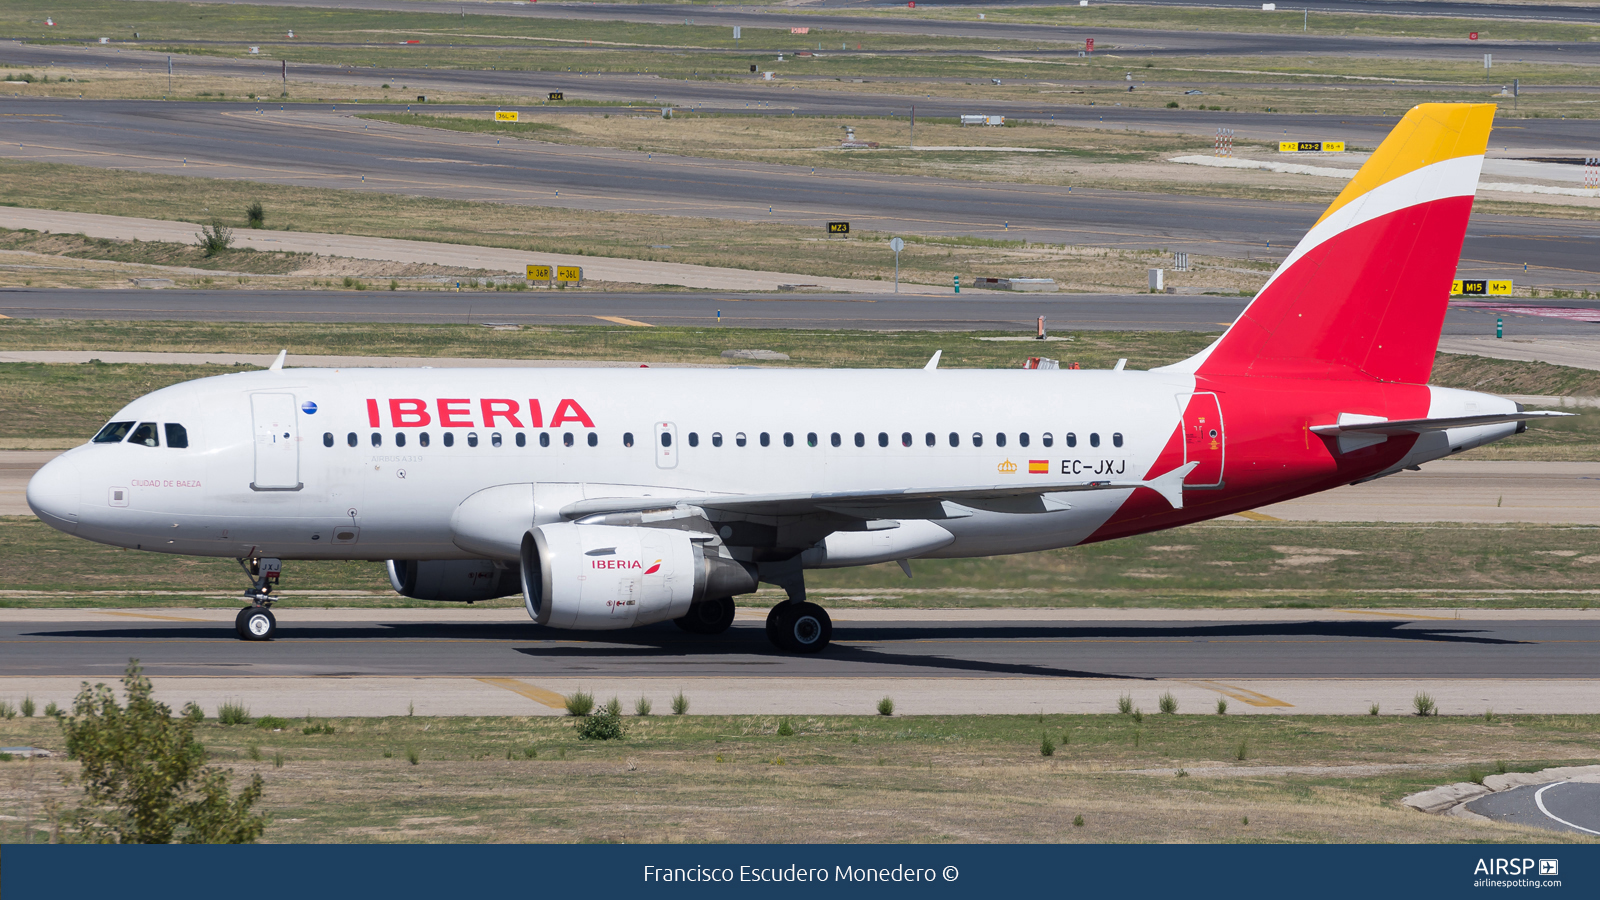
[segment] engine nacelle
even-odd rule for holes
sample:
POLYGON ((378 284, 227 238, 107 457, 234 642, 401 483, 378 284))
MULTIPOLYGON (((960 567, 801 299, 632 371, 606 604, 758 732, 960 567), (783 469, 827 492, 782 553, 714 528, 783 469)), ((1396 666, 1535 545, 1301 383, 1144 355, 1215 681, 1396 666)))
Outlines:
POLYGON ((477 602, 516 594, 522 589, 517 564, 500 564, 487 560, 388 560, 387 567, 392 588, 399 594, 416 599, 453 602, 477 602))
POLYGON ((754 566, 711 554, 686 531, 664 528, 556 523, 538 526, 525 534, 521 549, 521 584, 527 610, 536 622, 558 628, 585 630, 620 629, 678 618, 686 614, 692 604, 755 591, 757 584, 754 566))

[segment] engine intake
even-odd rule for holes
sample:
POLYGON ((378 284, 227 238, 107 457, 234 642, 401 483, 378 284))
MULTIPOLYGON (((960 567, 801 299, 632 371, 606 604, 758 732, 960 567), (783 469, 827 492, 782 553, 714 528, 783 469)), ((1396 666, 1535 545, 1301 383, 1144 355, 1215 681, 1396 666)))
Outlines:
POLYGON ((475 602, 513 595, 521 591, 521 581, 516 564, 498 564, 489 560, 388 560, 387 567, 391 585, 398 594, 416 599, 453 602, 475 602))
POLYGON ((677 529, 561 523, 538 526, 525 534, 521 547, 521 584, 527 610, 536 622, 558 628, 585 630, 621 629, 682 617, 693 604, 755 591, 757 584, 755 567, 710 553, 687 532, 677 529))

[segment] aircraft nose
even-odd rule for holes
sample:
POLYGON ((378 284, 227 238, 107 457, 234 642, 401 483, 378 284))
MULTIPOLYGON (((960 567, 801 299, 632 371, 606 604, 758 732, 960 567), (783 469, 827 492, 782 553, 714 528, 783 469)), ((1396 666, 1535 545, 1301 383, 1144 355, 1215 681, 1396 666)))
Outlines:
POLYGON ((26 498, 30 507, 39 518, 56 529, 72 534, 79 525, 80 495, 81 485, 77 460, 65 455, 49 462, 32 477, 26 489, 26 498))

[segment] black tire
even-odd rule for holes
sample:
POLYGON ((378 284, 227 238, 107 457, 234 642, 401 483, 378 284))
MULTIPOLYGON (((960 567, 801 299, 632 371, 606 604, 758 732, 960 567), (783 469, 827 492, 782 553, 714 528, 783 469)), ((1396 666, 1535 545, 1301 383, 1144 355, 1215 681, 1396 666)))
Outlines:
POLYGON ((774 608, 775 615, 769 615, 769 629, 775 623, 773 642, 781 649, 795 653, 817 653, 826 648, 831 640, 831 619, 823 608, 810 602, 803 602, 798 604, 784 603, 774 608))
POLYGON ((788 603, 780 603, 772 608, 767 616, 765 625, 766 635, 770 643, 782 649, 779 636, 780 628, 780 612, 788 603))
POLYGON ((674 621, 681 629, 692 634, 711 635, 721 634, 731 626, 735 615, 735 606, 732 598, 722 598, 717 600, 708 601, 691 606, 688 613, 674 621))
POLYGON ((264 607, 246 607, 240 611, 236 618, 236 630, 240 639, 248 641, 268 641, 274 638, 276 630, 275 618, 270 610, 264 607))

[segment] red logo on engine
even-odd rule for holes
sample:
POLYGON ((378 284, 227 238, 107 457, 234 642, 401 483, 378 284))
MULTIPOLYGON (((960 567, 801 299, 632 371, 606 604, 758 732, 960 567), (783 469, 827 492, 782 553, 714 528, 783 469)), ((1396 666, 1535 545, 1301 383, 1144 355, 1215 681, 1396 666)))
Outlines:
POLYGON ((651 566, 643 572, 647 575, 656 573, 661 567, 661 560, 657 559, 651 566))

